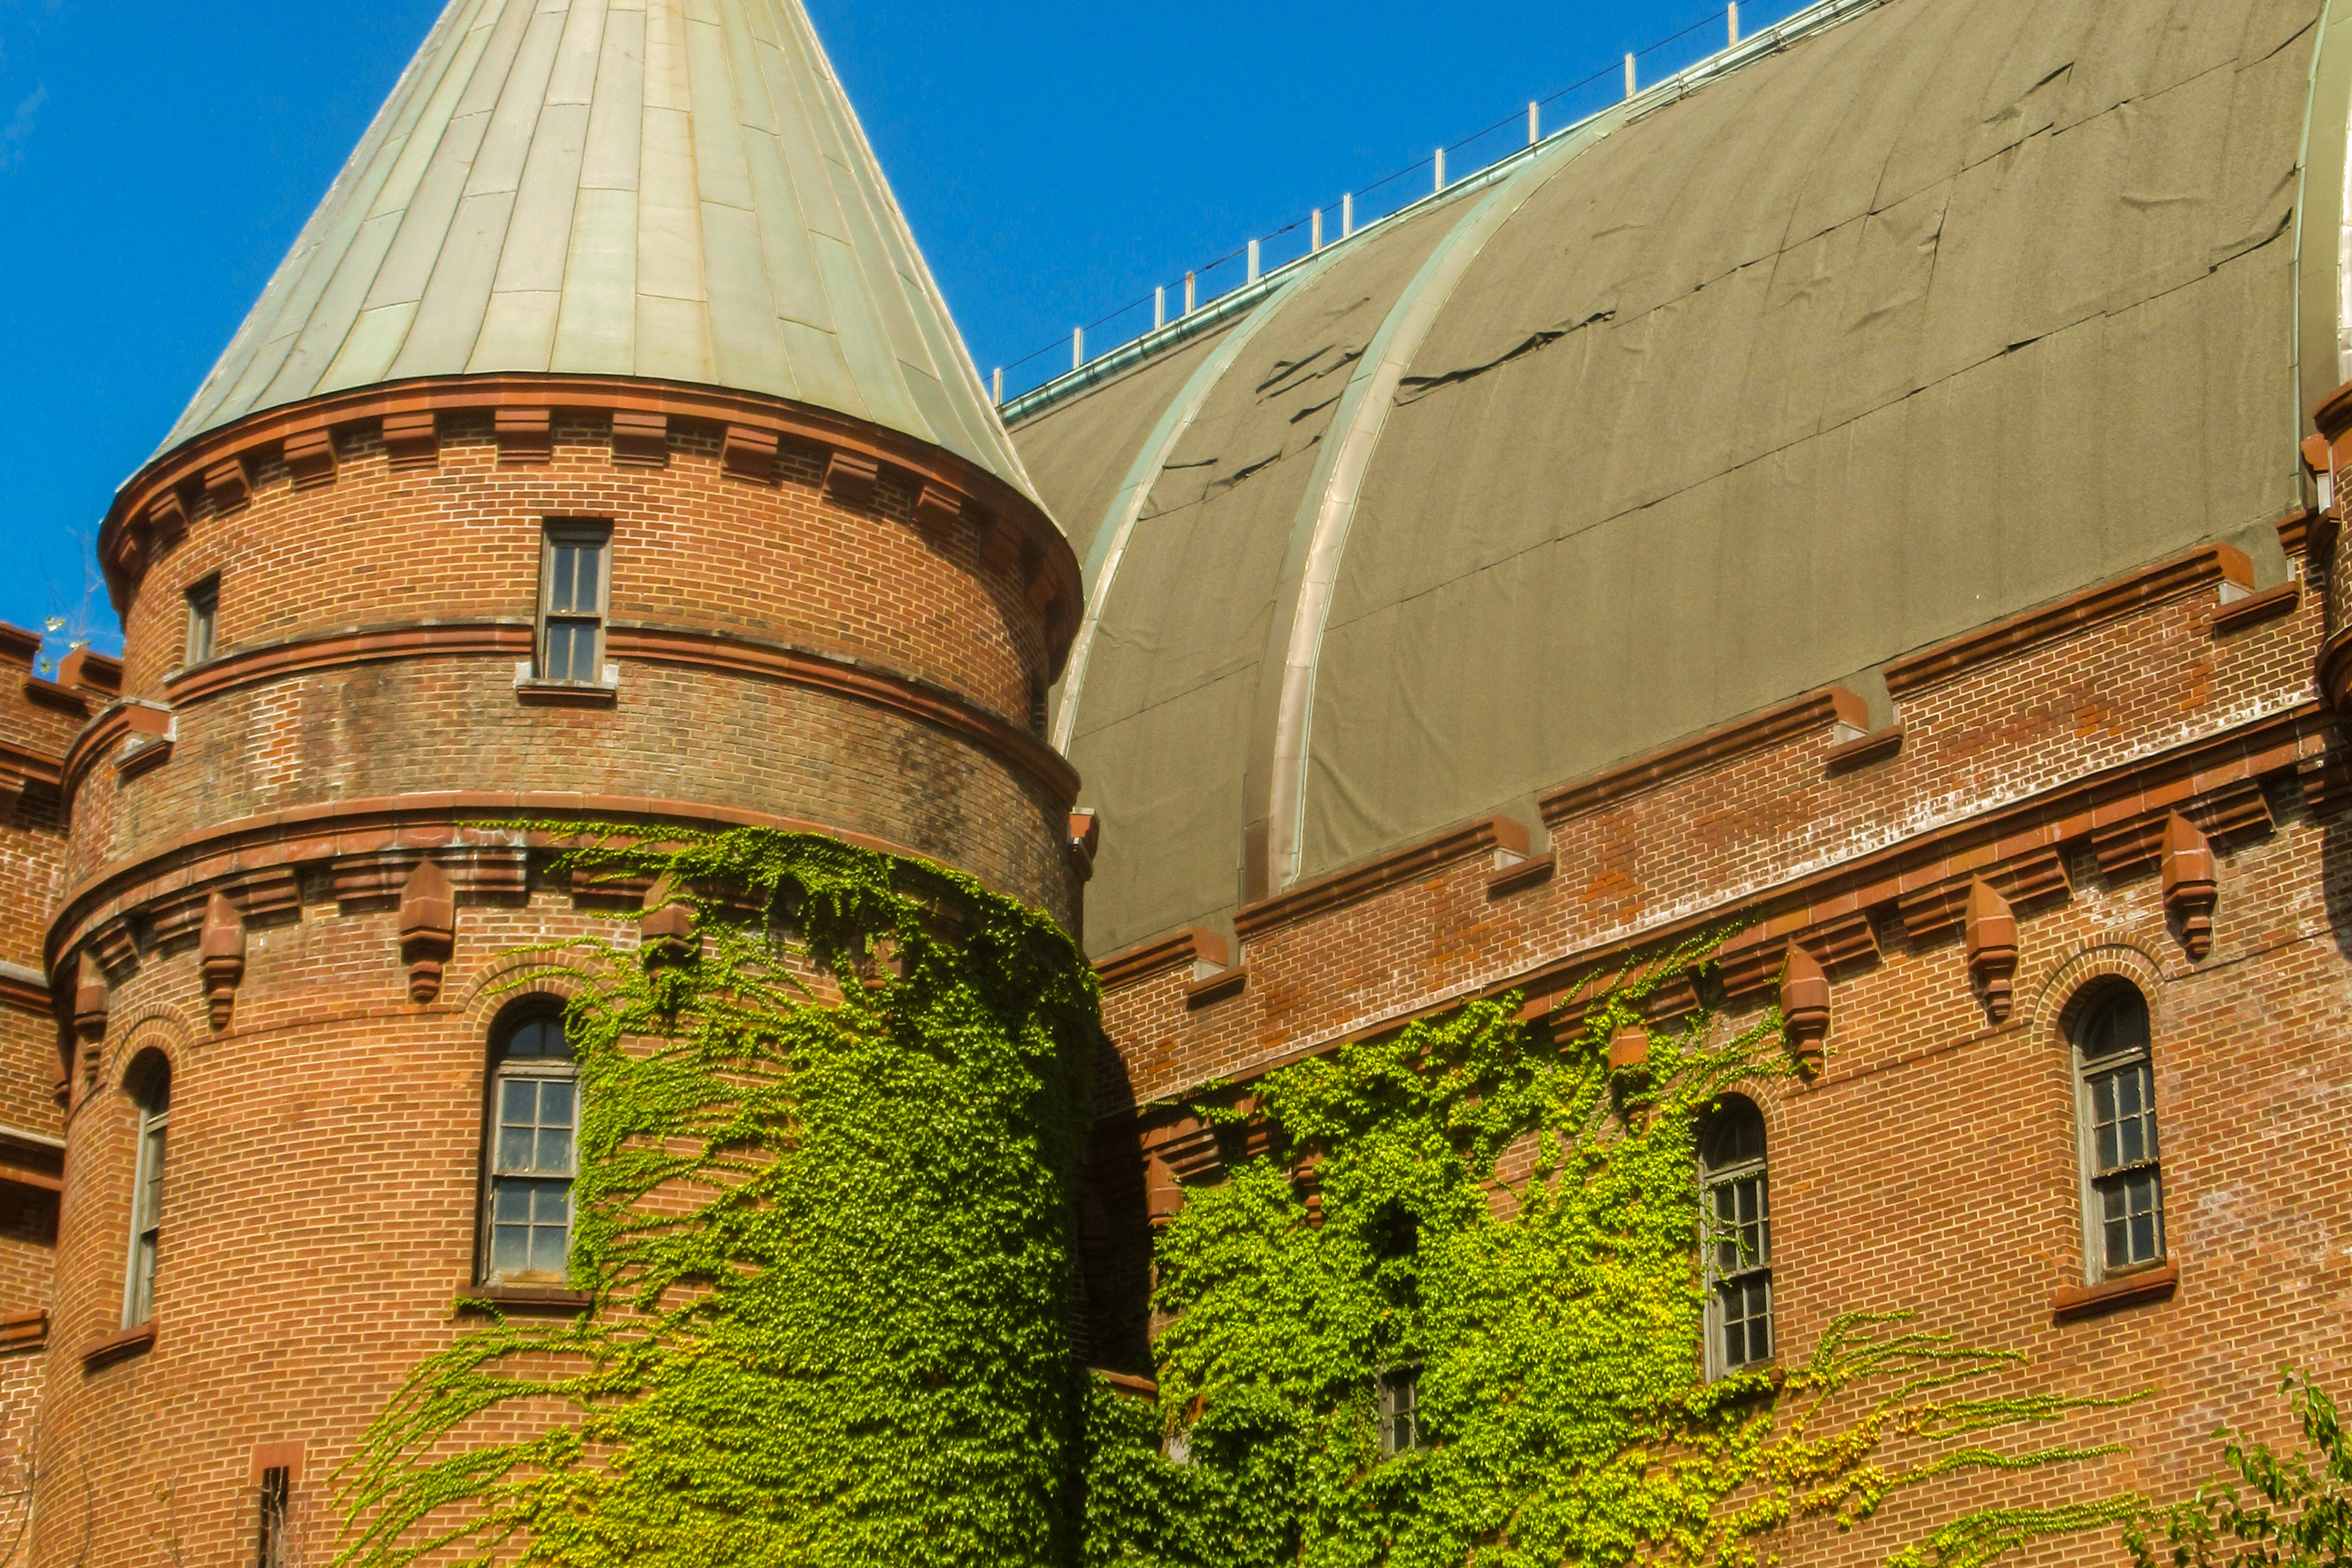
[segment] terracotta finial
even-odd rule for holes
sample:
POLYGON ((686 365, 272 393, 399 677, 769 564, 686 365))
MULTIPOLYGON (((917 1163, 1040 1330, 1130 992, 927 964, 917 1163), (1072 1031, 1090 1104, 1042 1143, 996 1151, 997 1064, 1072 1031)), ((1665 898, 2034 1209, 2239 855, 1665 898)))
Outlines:
POLYGON ((213 1029, 226 1029, 231 1018, 236 991, 241 983, 246 967, 247 936, 244 922, 235 904, 223 893, 215 890, 208 900, 200 937, 200 963, 213 1029))
POLYGON ((1969 972, 1973 981, 1982 988, 1986 1008, 1994 1023, 2006 1021, 2012 1005, 2012 979, 2018 962, 2018 930, 2016 919, 2007 901, 1980 877, 1972 882, 1968 900, 1965 926, 1969 972))
POLYGON ((644 905, 646 911, 640 925, 642 949, 647 964, 683 964, 698 952, 699 938, 695 929, 694 911, 690 904, 674 896, 674 884, 667 875, 661 877, 647 892, 644 905))
POLYGON ((404 881, 399 910, 400 960, 408 969, 410 998, 414 1004, 425 1005, 436 999, 447 963, 454 952, 454 892, 446 875, 430 858, 420 861, 404 881))
POLYGON ((2211 951, 2213 915, 2218 900, 2215 858, 2206 836, 2179 812, 2169 814, 2164 830, 2161 857, 2163 898, 2168 913, 2179 917, 2182 945, 2192 961, 2203 960, 2211 951))
POLYGON ((1830 1025, 1830 984, 1823 968, 1807 949, 1793 942, 1788 947, 1780 989, 1780 999, 1785 1035, 1794 1056, 1809 1077, 1821 1069, 1824 1057, 1823 1042, 1830 1025))

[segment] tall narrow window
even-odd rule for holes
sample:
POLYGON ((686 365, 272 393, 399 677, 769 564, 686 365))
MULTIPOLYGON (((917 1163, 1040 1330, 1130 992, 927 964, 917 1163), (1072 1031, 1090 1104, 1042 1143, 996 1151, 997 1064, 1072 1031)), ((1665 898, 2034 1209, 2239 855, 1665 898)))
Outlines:
POLYGON ((608 588, 609 524, 585 521, 550 521, 545 528, 541 580, 539 677, 544 680, 593 683, 602 680, 603 638, 608 588))
POLYGON ((1769 1203, 1764 1122, 1759 1110, 1748 1099, 1727 1096, 1706 1124, 1702 1142, 1706 1265, 1708 1278, 1708 1360, 1711 1377, 1769 1362, 1772 1355, 1769 1203))
POLYGON ((258 1568, 289 1568, 288 1547, 288 1527, 291 1499, 290 1470, 283 1466, 264 1468, 259 1491, 258 1537, 256 1562, 258 1568))
POLYGON ((187 609, 186 632, 183 667, 191 668, 212 658, 215 647, 220 585, 219 574, 213 574, 189 589, 185 596, 187 609))
POLYGON ((125 1328, 136 1327, 152 1320, 160 1240, 166 1135, 170 1092, 170 1068, 159 1059, 148 1068, 133 1096, 137 1110, 137 1144, 131 1210, 131 1234, 122 1321, 125 1328))
POLYGON ((1379 1382, 1379 1416, 1382 1453, 1388 1457, 1423 1447, 1418 1411, 1418 1367, 1405 1364, 1381 1373, 1379 1382))
POLYGON ((571 1226, 577 1103, 574 1054, 559 1016, 538 1014, 512 1027, 499 1045, 492 1068, 483 1247, 485 1283, 563 1284, 571 1226))
POLYGON ((2126 981, 2105 984, 2086 1001, 2074 1032, 2088 1271, 2093 1280, 2158 1263, 2165 1258, 2161 1173, 2153 1093, 2149 1016, 2144 995, 2126 981))

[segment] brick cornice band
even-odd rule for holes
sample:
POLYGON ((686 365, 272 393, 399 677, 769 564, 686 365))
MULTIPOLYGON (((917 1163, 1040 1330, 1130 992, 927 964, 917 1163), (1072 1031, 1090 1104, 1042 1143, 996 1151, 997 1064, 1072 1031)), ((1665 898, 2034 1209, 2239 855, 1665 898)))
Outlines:
POLYGON ((1229 963, 1229 947, 1223 938, 1204 928, 1190 926, 1170 935, 1140 943, 1093 962, 1093 965, 1098 983, 1104 990, 1115 989, 1167 971, 1203 961, 1221 966, 1229 963))
POLYGON ((2203 545, 2116 579, 2066 596, 1897 659, 1885 666, 1885 678, 1890 695, 1898 700, 1969 668, 2014 654, 2221 580, 2251 590, 2253 575, 2248 557, 2232 546, 2219 542, 2203 545))
POLYGON ((1240 907, 1233 917, 1236 933, 1244 941, 1276 925, 1286 923, 1359 900, 1454 861, 1500 848, 1525 855, 1529 841, 1526 826, 1507 816, 1490 815, 1407 845, 1369 861, 1297 886, 1278 895, 1240 907))
POLYGON ((694 801, 555 792, 426 792, 290 808, 194 830, 89 876, 62 897, 44 944, 50 971, 95 933, 103 945, 130 915, 163 903, 201 906, 204 890, 219 883, 267 881, 291 889, 292 868, 353 857, 376 857, 389 850, 545 847, 558 844, 564 835, 528 830, 525 823, 625 823, 707 830, 752 826, 823 836, 916 862, 946 863, 940 856, 818 822, 694 801))
MULTIPOLYGON (((656 663, 782 682, 862 700, 925 721, 982 749, 1045 786, 1066 809, 1076 799, 1079 781, 1073 766, 1037 737, 947 689, 879 667, 774 643, 688 628, 614 623, 607 636, 607 652, 615 660, 656 663)), ((337 668, 423 658, 528 658, 533 647, 533 628, 529 623, 497 621, 393 626, 314 636, 239 651, 171 678, 165 688, 176 709, 258 683, 337 668)), ((87 771, 87 746, 109 744, 121 737, 119 728, 101 737, 94 728, 76 742, 71 777, 87 771)))
MULTIPOLYGON (((642 462, 644 416, 721 426, 755 444, 783 438, 831 448, 870 471, 885 466, 953 504, 957 516, 1011 530, 1023 559, 1035 563, 1033 601, 1052 607, 1047 618, 1053 664, 1057 674, 1075 628, 1083 592, 1077 562, 1057 526, 1028 498, 992 474, 941 448, 844 416, 770 396, 629 377, 507 374, 426 379, 360 388, 252 415, 201 435, 153 460, 120 490, 100 532, 98 551, 118 613, 127 610, 129 592, 145 569, 147 531, 184 529, 190 498, 210 492, 219 504, 243 504, 246 489, 228 497, 215 478, 230 468, 250 475, 256 459, 293 444, 301 453, 316 450, 315 437, 348 426, 383 421, 393 461, 430 463, 435 416, 444 413, 627 415, 619 452, 623 463, 642 462)), ((296 473, 298 484, 332 483, 333 469, 296 473)))
POLYGON ((1538 797, 1538 807, 1548 826, 1597 810, 1656 785, 1836 723, 1859 731, 1867 727, 1867 710, 1860 698, 1845 688, 1834 685, 1757 712, 1685 741, 1660 748, 1591 778, 1558 788, 1538 797))

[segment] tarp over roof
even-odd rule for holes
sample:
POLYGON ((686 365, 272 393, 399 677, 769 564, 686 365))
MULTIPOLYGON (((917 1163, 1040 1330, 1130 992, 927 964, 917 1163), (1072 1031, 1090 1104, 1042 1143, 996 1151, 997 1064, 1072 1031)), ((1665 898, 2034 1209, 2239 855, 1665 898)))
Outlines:
MULTIPOLYGON (((1896 656, 2212 538, 2236 539, 2271 581, 2286 571, 2270 522, 2299 500, 2294 220, 2318 0, 1892 0, 1723 74, 1676 101, 1567 137, 1517 174, 1349 241, 1300 287, 1267 300, 1226 366, 1208 336, 1027 417, 1014 435, 1089 571, 1090 616, 1054 721, 1104 823, 1086 939, 1098 954, 1232 910, 1246 881, 1276 890, 1492 809, 1528 810, 1533 794, 1833 680, 1872 689, 1871 671, 1896 656)), ((2314 139, 2346 135, 2342 103, 2313 116, 2314 139)))
POLYGON ((544 372, 641 376, 772 395, 860 418, 941 446, 1034 496, 799 0, 453 0, 232 342, 164 442, 164 448, 253 411, 361 384, 474 373, 544 372))

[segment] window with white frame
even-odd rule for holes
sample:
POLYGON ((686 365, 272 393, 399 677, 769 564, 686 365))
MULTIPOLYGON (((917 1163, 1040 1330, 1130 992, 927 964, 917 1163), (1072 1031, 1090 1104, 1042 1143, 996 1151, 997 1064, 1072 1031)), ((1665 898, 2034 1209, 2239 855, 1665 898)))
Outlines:
POLYGON ((544 530, 537 672, 541 680, 599 684, 603 679, 604 637, 609 589, 610 525, 598 521, 549 521, 544 530))
POLYGON ((559 1014, 532 1014, 505 1029, 495 1048, 490 1078, 482 1247, 484 1284, 563 1284, 571 1232, 578 1104, 574 1054, 559 1014))
POLYGON ((1726 1096, 1707 1121, 1702 1138, 1704 1246, 1708 1290, 1707 1319, 1708 1373, 1714 1377, 1770 1362, 1772 1356, 1770 1215, 1764 1121, 1754 1102, 1738 1096, 1726 1096))
POLYGON ((136 1142, 130 1247, 122 1318, 126 1330, 152 1321, 162 1226, 163 1177, 171 1088, 169 1065, 158 1057, 149 1057, 137 1071, 131 1096, 136 1112, 136 1142))
POLYGON ((2105 982, 2084 1001, 2074 1030, 2087 1272, 2093 1281, 2160 1263, 2166 1256, 2162 1184, 2154 1093, 2148 1008, 2143 994, 2127 981, 2105 982))

